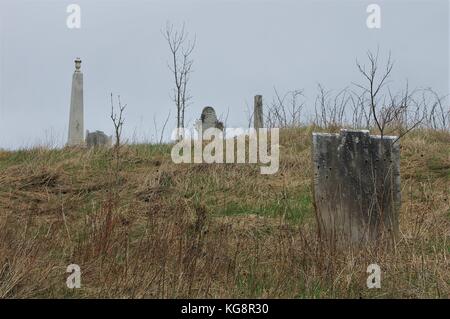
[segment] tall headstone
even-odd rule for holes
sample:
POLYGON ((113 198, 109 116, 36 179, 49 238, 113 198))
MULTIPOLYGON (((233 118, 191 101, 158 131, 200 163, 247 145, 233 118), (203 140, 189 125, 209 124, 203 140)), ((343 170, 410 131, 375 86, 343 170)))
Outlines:
POLYGON ((81 66, 81 59, 77 58, 75 61, 75 70, 73 75, 71 96, 70 111, 69 125, 68 140, 67 145, 69 146, 84 145, 84 128, 83 105, 83 74, 80 70, 81 66))
POLYGON ((254 128, 257 129, 259 128, 263 128, 263 110, 262 95, 256 95, 254 98, 254 128))
POLYGON ((400 149, 395 137, 389 136, 370 136, 368 131, 341 130, 340 134, 313 133, 313 153, 314 197, 317 219, 321 234, 331 242, 347 242, 356 243, 368 241, 372 242, 387 236, 391 238, 395 237, 398 231, 398 216, 401 203, 400 174, 400 149))

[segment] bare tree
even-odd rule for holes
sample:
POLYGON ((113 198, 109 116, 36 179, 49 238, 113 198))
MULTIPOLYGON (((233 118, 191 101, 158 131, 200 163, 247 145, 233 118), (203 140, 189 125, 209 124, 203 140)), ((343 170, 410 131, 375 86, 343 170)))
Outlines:
POLYGON ((167 23, 166 28, 163 33, 164 36, 169 46, 171 57, 171 62, 167 65, 173 75, 174 83, 173 98, 177 111, 177 128, 185 128, 185 111, 192 97, 189 91, 188 86, 192 69, 193 62, 192 55, 196 43, 195 36, 193 40, 189 40, 189 34, 185 31, 185 27, 184 23, 181 30, 174 30, 173 24, 167 23))
POLYGON ((266 127, 277 127, 281 128, 290 127, 299 127, 301 124, 301 117, 302 111, 305 105, 305 97, 302 90, 297 90, 289 91, 282 95, 281 96, 275 87, 274 90, 275 96, 271 104, 268 108, 266 119, 266 127))
POLYGON ((245 102, 246 106, 246 110, 245 110, 247 122, 247 127, 250 128, 252 127, 252 124, 254 113, 252 109, 249 105, 248 101, 245 102))
POLYGON ((117 96, 118 105, 118 109, 116 110, 113 99, 113 95, 111 92, 111 112, 110 117, 112 121, 114 126, 115 136, 115 149, 118 149, 120 147, 122 131, 123 127, 124 121, 123 113, 127 105, 122 105, 120 97, 120 95, 117 96))
POLYGON ((319 92, 316 98, 314 107, 315 109, 315 124, 319 126, 327 128, 340 127, 344 125, 346 110, 348 105, 351 100, 351 95, 346 87, 345 88, 333 96, 331 91, 326 90, 321 84, 318 84, 318 88, 319 92))
MULTIPOLYGON (((448 110, 445 109, 444 102, 447 96, 441 96, 431 88, 429 88, 424 91, 431 94, 434 101, 431 106, 427 120, 428 122, 428 126, 436 130, 441 129, 445 130, 448 126, 450 121, 450 109, 448 110)), ((425 96, 425 92, 423 95, 423 100, 429 100, 425 96)))
POLYGON ((366 84, 353 84, 362 89, 362 95, 368 95, 368 102, 371 115, 382 137, 386 134, 386 129, 396 124, 400 132, 397 140, 402 137, 420 124, 425 117, 425 113, 421 115, 420 109, 413 96, 417 93, 417 90, 410 91, 407 82, 403 92, 394 95, 389 88, 383 89, 387 86, 394 64, 389 53, 387 61, 382 72, 379 69, 379 51, 374 55, 370 50, 367 54, 369 65, 366 70, 366 65, 362 65, 356 60, 357 68, 366 80, 366 84), (416 107, 414 112, 415 116, 412 120, 410 117, 412 106, 416 107))
POLYGON ((366 105, 366 95, 363 93, 358 93, 351 90, 350 98, 350 102, 352 110, 352 127, 355 129, 359 129, 363 128, 370 129, 371 122, 372 118, 372 114, 370 110, 367 110, 366 105))
MULTIPOLYGON (((111 112, 110 117, 114 125, 115 141, 113 152, 113 154, 115 161, 115 166, 112 171, 112 174, 114 178, 116 185, 119 185, 120 180, 121 158, 120 145, 121 147, 121 138, 123 126, 125 120, 123 116, 123 113, 127 105, 123 105, 119 94, 117 97, 118 106, 116 107, 114 104, 113 94, 111 92, 111 112)), ((113 197, 109 199, 113 202, 113 197)), ((117 199, 117 193, 114 197, 117 199)), ((112 196, 111 193, 110 191, 110 196, 112 196)))
POLYGON ((389 53, 388 59, 384 71, 380 76, 378 68, 379 50, 375 56, 370 50, 367 54, 369 62, 369 67, 366 71, 366 65, 362 66, 357 60, 356 64, 360 72, 368 82, 368 85, 354 84, 363 90, 364 92, 369 94, 369 100, 371 112, 374 119, 375 123, 378 128, 380 133, 382 137, 384 133, 384 128, 387 123, 382 123, 378 117, 378 110, 377 108, 379 100, 379 95, 383 86, 385 86, 393 68, 393 63, 391 59, 391 54, 389 53))
POLYGON ((160 135, 159 132, 157 124, 155 115, 153 118, 153 119, 155 131, 155 137, 158 144, 162 144, 163 140, 164 134, 165 129, 170 117, 171 112, 169 110, 169 112, 163 124, 160 135), (158 138, 159 135, 159 140, 158 138))

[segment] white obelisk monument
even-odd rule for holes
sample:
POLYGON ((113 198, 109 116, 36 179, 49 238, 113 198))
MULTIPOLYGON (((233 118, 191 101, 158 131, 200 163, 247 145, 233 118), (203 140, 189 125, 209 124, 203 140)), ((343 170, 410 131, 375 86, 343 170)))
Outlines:
POLYGON ((83 105, 83 74, 80 70, 82 62, 80 58, 75 58, 75 70, 73 75, 71 97, 70 112, 69 125, 68 140, 67 145, 69 146, 84 145, 84 128, 83 105))

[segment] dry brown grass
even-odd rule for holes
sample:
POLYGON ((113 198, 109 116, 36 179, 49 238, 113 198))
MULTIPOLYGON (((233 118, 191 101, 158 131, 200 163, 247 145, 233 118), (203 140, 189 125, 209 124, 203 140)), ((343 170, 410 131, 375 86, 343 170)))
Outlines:
POLYGON ((285 130, 281 135, 281 159, 279 172, 272 176, 262 176, 257 165, 175 165, 170 161, 169 147, 144 145, 129 146, 123 149, 120 177, 117 181, 111 171, 111 153, 107 150, 32 150, 0 153, 0 298, 53 297, 190 298, 264 298, 268 297, 279 298, 448 298, 450 294, 449 254, 450 250, 450 134, 428 131, 414 131, 402 141, 402 190, 403 199, 400 222, 401 235, 393 250, 368 247, 330 251, 321 246, 317 239, 315 220, 311 200, 311 128, 285 130), (69 290, 66 286, 66 266, 72 263, 80 265, 82 272, 82 289, 69 290), (369 290, 366 286, 366 268, 373 262, 382 267, 382 288, 369 290))

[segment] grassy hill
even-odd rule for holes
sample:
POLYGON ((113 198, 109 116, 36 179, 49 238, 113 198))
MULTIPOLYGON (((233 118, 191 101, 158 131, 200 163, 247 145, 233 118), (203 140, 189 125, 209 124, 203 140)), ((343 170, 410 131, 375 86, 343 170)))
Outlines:
POLYGON ((259 165, 243 165, 173 164, 170 157, 171 145, 127 145, 122 148, 120 163, 115 162, 111 149, 66 149, 58 150, 34 149, 0 153, 0 298, 49 297, 202 298, 267 298, 343 298, 414 297, 449 298, 450 291, 450 133, 416 130, 403 138, 401 154, 402 204, 400 219, 400 237, 394 249, 389 250, 373 247, 332 251, 323 248, 318 240, 312 200, 311 177, 311 128, 282 130, 280 144, 280 169, 276 175, 260 175, 259 165), (366 286, 366 267, 373 262, 379 264, 382 270, 382 288, 369 290, 366 286), (82 288, 71 290, 66 287, 67 266, 73 263, 80 265, 82 273, 82 288))

